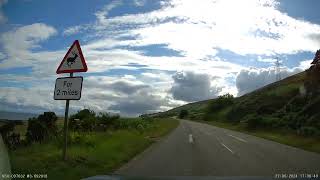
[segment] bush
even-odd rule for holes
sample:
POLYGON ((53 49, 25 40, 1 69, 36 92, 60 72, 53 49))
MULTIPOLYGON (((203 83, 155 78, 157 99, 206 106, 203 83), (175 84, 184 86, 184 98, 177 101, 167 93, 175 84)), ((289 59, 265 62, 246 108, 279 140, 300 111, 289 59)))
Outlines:
POLYGON ((0 128, 0 132, 4 142, 9 149, 14 149, 20 142, 20 134, 17 134, 13 132, 14 128, 16 124, 15 122, 7 122, 7 123, 1 126, 0 128))
POLYGON ((206 110, 210 113, 211 112, 215 112, 220 110, 228 106, 233 104, 234 103, 234 99, 233 95, 232 95, 228 93, 227 94, 220 96, 216 99, 210 101, 208 105, 208 110, 206 110))
POLYGON ((281 127, 283 123, 279 118, 273 117, 263 117, 262 119, 261 117, 261 122, 258 123, 258 126, 264 128, 270 128, 281 127))
POLYGON ((32 142, 43 142, 45 138, 46 137, 48 136, 48 132, 47 131, 44 123, 40 121, 36 118, 32 118, 28 120, 28 125, 26 135, 27 142, 31 143, 32 142))
POLYGON ((40 142, 40 143, 49 138, 51 138, 57 135, 57 127, 56 125, 57 117, 54 112, 44 112, 44 114, 38 116, 38 118, 30 118, 28 122, 28 125, 26 135, 27 142, 31 143, 32 142, 40 142))
POLYGON ((305 127, 301 127, 299 133, 300 134, 306 136, 316 136, 314 135, 319 136, 320 134, 320 132, 317 128, 308 126, 303 126, 305 127))
POLYGON ((99 116, 97 117, 98 125, 103 128, 104 132, 107 128, 115 128, 116 125, 118 120, 120 119, 120 116, 118 114, 114 115, 112 115, 108 113, 99 113, 99 116))
POLYGON ((244 104, 243 103, 239 103, 234 105, 233 105, 231 109, 227 114, 226 117, 229 121, 235 122, 239 121, 238 122, 248 114, 251 114, 252 113, 250 108, 244 104))
POLYGON ((256 129, 259 125, 260 118, 259 118, 257 114, 252 114, 248 115, 245 117, 243 122, 246 122, 247 124, 247 128, 251 130, 254 129, 256 129))
POLYGON ((94 111, 89 109, 84 109, 77 112, 77 113, 69 117, 69 127, 71 130, 80 131, 91 131, 95 129, 96 125, 96 115, 94 111))
POLYGON ((118 120, 115 128, 120 129, 132 129, 137 130, 141 133, 145 131, 147 129, 151 127, 151 122, 153 121, 149 121, 139 118, 131 118, 129 119, 120 119, 118 120))
POLYGON ((44 123, 49 135, 54 135, 54 137, 57 133, 58 128, 57 127, 56 122, 58 118, 54 112, 44 112, 44 114, 38 116, 38 120, 43 123, 44 123))
POLYGON ((179 118, 182 119, 188 116, 188 114, 189 114, 187 110, 183 109, 182 109, 179 114, 179 118))

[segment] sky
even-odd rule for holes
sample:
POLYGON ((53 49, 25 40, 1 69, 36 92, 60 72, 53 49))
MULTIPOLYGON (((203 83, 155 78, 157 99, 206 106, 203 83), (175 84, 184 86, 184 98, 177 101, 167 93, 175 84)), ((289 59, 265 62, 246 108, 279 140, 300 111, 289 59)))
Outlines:
POLYGON ((187 103, 209 99, 228 93, 239 96, 276 81, 275 63, 277 58, 281 61, 281 77, 284 78, 302 71, 308 68, 316 50, 320 48, 320 15, 319 11, 320 1, 314 0, 305 1, 301 0, 198 0, 116 0, 112 1, 90 0, 49 1, 31 0, 0 0, 0 110, 7 111, 40 113, 44 111, 52 111, 63 115, 66 101, 53 100, 55 78, 68 76, 68 74, 56 74, 56 69, 74 40, 79 40, 88 68, 87 72, 73 74, 84 77, 81 101, 71 101, 70 108, 72 112, 86 107, 99 112, 119 113, 125 116, 134 116, 168 110, 187 103))

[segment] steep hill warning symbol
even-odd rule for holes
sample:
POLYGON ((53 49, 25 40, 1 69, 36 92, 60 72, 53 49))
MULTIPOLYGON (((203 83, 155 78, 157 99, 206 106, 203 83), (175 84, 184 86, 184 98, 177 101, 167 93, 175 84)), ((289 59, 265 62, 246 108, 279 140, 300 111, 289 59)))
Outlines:
POLYGON ((87 70, 87 66, 84 58, 82 52, 78 39, 77 41, 76 39, 66 54, 58 68, 56 72, 58 74, 63 73, 82 72, 86 72, 87 70))

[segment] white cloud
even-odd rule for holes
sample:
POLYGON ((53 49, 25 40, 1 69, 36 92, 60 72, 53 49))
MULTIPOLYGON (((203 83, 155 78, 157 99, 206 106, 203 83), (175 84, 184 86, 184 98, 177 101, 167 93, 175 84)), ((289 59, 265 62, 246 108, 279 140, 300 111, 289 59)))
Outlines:
MULTIPOLYGON (((168 78, 163 74, 156 78, 148 77, 150 81, 146 82, 139 79, 147 78, 143 75, 139 76, 127 75, 111 77, 112 76, 92 76, 86 77, 83 83, 82 98, 78 101, 72 101, 71 105, 73 112, 84 107, 88 107, 100 112, 108 111, 124 115, 135 116, 144 113, 148 113, 162 110, 167 110, 181 104, 166 94, 170 86, 171 79, 168 78)), ((7 82, 26 83, 31 85, 31 87, 0 87, 0 107, 8 111, 23 110, 40 111, 45 111, 49 110, 61 114, 63 113, 64 105, 64 101, 53 101, 54 77, 39 80, 29 76, 25 77, 19 76, 7 75, 5 76, 0 76, 0 79, 7 82)))
POLYGON ((107 23, 107 16, 111 10, 122 4, 123 3, 119 0, 114 0, 116 1, 113 1, 105 6, 100 10, 95 13, 95 15, 99 23, 104 24, 106 25, 107 23))
POLYGON ((135 6, 141 7, 139 6, 144 6, 146 2, 146 0, 133 0, 135 6))
POLYGON ((123 15, 110 18, 103 17, 101 23, 97 24, 98 28, 104 30, 106 35, 109 33, 108 28, 112 31, 117 31, 117 27, 127 28, 127 31, 118 31, 119 34, 131 35, 136 41, 131 41, 131 46, 137 46, 155 44, 167 44, 169 48, 182 52, 185 56, 196 58, 202 58, 208 55, 215 55, 215 48, 226 49, 241 55, 252 54, 258 54, 271 55, 276 53, 281 54, 293 54, 302 51, 314 51, 314 48, 319 44, 319 40, 313 37, 319 37, 320 26, 306 21, 295 19, 281 12, 277 8, 277 2, 273 1, 257 1, 253 0, 241 1, 223 0, 225 1, 213 1, 205 0, 197 2, 190 0, 171 0, 158 10, 146 13, 123 15))
POLYGON ((312 60, 302 60, 304 61, 300 61, 299 64, 298 68, 305 70, 309 68, 310 68, 312 60))
POLYGON ((211 84, 211 81, 217 78, 211 76, 207 74, 199 74, 192 72, 177 72, 173 77, 174 82, 170 91, 171 92, 174 99, 181 100, 188 102, 199 101, 208 99, 213 98, 218 96, 222 89, 223 88, 218 86, 220 85, 215 85, 211 84))
MULTIPOLYGON (((302 51, 314 51, 319 44, 319 34, 320 26, 303 20, 293 18, 278 10, 278 3, 272 0, 260 1, 249 0, 245 1, 218 0, 214 1, 171 0, 166 2, 162 1, 160 9, 144 13, 109 16, 113 9, 121 5, 122 1, 113 1, 105 6, 95 13, 96 21, 71 27, 64 30, 63 35, 67 36, 85 31, 90 32, 83 35, 91 37, 88 43, 81 44, 90 72, 103 72, 115 69, 137 70, 142 73, 134 76, 129 74, 119 77, 98 77, 91 76, 85 79, 82 99, 78 102, 73 104, 74 108, 91 107, 99 111, 108 110, 123 112, 127 114, 138 114, 134 111, 149 112, 168 109, 189 101, 201 100, 229 92, 235 95, 239 91, 240 95, 267 84, 275 80, 274 70, 270 68, 264 69, 247 69, 243 66, 228 62, 228 57, 218 57, 218 49, 226 50, 242 55, 252 54, 257 55, 292 54, 302 51), (143 50, 133 50, 129 48, 160 44, 169 49, 177 51, 181 56, 147 56, 143 50), (176 77, 172 78, 172 73, 177 71, 188 72, 194 75, 183 75, 184 81, 180 81, 176 77), (199 93, 193 93, 194 86, 187 83, 195 84, 200 83, 199 93), (151 101, 145 101, 147 96, 151 101)), ((17 88, 0 88, 1 104, 5 102, 28 106, 36 106, 40 103, 43 107, 55 109, 58 102, 53 101, 51 95, 55 77, 55 67, 63 57, 67 49, 52 52, 48 51, 33 51, 41 48, 41 43, 57 33, 54 28, 45 24, 38 23, 17 28, 0 36, 4 51, 0 57, 4 58, 1 64, 0 68, 31 66, 33 70, 32 74, 27 78, 16 77, 17 82, 28 81, 32 83, 32 88, 25 90, 33 96, 22 97, 25 89, 17 88), (31 99, 39 94, 36 90, 42 83, 51 88, 41 90, 43 95, 37 99, 31 99)), ((283 69, 283 77, 295 73, 298 69, 283 69)), ((308 60, 300 62, 299 69, 308 68, 308 60)), ((262 58, 256 60, 273 64, 273 59, 262 58)), ((15 81, 14 77, 7 75, 0 78, 9 81, 15 81)))
POLYGON ((63 31, 63 35, 66 35, 67 36, 79 33, 79 32, 89 28, 87 25, 76 25, 78 26, 73 26, 68 28, 63 31))
MULTIPOLYGON (((239 72, 236 78, 236 86, 238 90, 238 96, 240 96, 271 83, 275 82, 276 80, 276 72, 274 67, 271 67, 267 68, 254 68, 244 69, 239 72)), ((290 69, 285 67, 283 69, 282 67, 280 74, 282 79, 300 72, 304 70, 305 69, 298 68, 300 67, 290 69)))
POLYGON ((41 42, 56 34, 58 32, 54 28, 45 24, 40 23, 37 23, 25 26, 24 26, 8 32, 2 34, 0 38, 5 53, 8 58, 3 61, 0 68, 19 67, 26 66, 30 65, 34 60, 33 54, 31 51, 36 48, 42 48, 39 44, 41 42))

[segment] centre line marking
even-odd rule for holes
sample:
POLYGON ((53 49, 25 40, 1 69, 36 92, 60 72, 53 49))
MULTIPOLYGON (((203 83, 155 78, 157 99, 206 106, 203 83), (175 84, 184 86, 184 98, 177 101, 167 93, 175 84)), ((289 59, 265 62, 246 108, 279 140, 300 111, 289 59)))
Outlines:
POLYGON ((220 144, 222 145, 233 154, 235 153, 232 151, 232 150, 222 143, 220 144))
POLYGON ((189 143, 193 143, 193 138, 192 134, 189 134, 189 143))
POLYGON ((229 136, 230 136, 238 140, 246 143, 247 141, 243 139, 229 134, 229 136))

